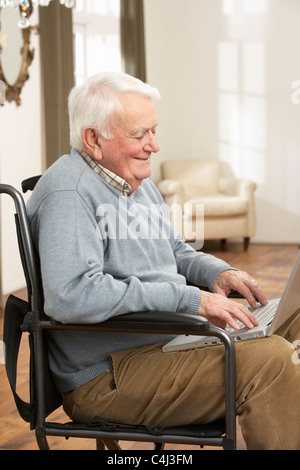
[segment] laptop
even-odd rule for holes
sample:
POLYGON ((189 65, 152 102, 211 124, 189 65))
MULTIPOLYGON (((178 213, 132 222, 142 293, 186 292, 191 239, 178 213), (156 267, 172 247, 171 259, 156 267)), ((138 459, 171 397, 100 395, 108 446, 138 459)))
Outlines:
MULTIPOLYGON (((241 329, 237 330, 227 326, 226 330, 234 342, 238 342, 246 340, 255 339, 270 336, 291 316, 300 308, 300 251, 299 251, 291 272, 285 287, 282 297, 279 299, 270 300, 266 306, 262 306, 258 303, 255 309, 249 306, 246 306, 255 316, 258 321, 258 326, 250 329, 244 326, 241 322, 237 322, 241 329)), ((166 344, 162 348, 163 352, 171 352, 198 348, 222 344, 222 340, 216 337, 210 336, 179 335, 166 344)))

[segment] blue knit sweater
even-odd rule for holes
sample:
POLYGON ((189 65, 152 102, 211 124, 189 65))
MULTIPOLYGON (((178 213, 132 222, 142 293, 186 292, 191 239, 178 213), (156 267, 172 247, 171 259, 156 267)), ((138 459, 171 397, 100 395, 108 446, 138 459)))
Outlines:
MULTIPOLYGON (((186 279, 197 284, 211 287, 218 273, 231 268, 228 264, 209 255, 195 252, 165 221, 163 201, 157 189, 150 180, 144 180, 142 186, 128 198, 110 186, 90 168, 75 149, 70 155, 65 155, 47 170, 40 180, 27 204, 27 208, 34 240, 40 255, 45 302, 44 309, 47 315, 63 323, 98 323, 110 317, 136 311, 170 311, 197 314, 201 294, 198 288, 186 285, 186 279)), ((49 351, 50 365, 59 390, 65 392, 76 388, 92 379, 110 367, 109 354, 121 350, 169 340, 170 336, 145 335, 71 331, 57 331, 50 334, 49 341, 49 351)))

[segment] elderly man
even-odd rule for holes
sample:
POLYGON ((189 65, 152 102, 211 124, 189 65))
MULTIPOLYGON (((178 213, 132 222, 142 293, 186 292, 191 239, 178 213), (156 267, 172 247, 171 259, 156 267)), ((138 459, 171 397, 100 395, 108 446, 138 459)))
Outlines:
MULTIPOLYGON (((194 251, 166 222, 163 201, 154 184, 149 180, 151 155, 159 150, 156 133, 157 123, 154 101, 160 97, 157 90, 126 74, 108 73, 94 76, 81 86, 72 89, 69 99, 71 154, 62 156, 41 178, 28 203, 28 211, 34 239, 40 255, 46 314, 61 322, 96 323, 127 312, 155 310, 181 312, 203 316, 217 326, 238 328, 237 319, 249 328, 257 325, 255 318, 244 306, 226 298, 232 288, 243 294, 250 304, 255 305, 254 296, 263 304, 267 303, 266 297, 257 283, 247 273, 236 270, 212 256, 194 251), (186 280, 209 287, 209 293, 187 284, 186 280), (154 238, 148 228, 152 222, 157 230, 154 238)), ((55 331, 49 338, 49 360, 55 381, 62 394, 66 413, 77 422, 88 422, 95 416, 157 426, 171 426, 210 421, 224 416, 223 351, 222 346, 166 354, 162 353, 162 344, 170 340, 170 336, 71 331, 67 332, 55 331)), ((237 382, 236 405, 244 437, 249 448, 263 449, 300 448, 300 406, 299 368, 291 359, 292 350, 289 342, 300 337, 299 321, 296 317, 274 337, 237 344, 237 382)))

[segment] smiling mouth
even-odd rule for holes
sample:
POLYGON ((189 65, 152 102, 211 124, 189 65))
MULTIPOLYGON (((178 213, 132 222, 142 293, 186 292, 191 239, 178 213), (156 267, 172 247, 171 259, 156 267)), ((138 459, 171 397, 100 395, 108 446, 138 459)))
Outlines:
POLYGON ((147 162, 150 161, 150 156, 148 157, 135 157, 135 160, 147 162))

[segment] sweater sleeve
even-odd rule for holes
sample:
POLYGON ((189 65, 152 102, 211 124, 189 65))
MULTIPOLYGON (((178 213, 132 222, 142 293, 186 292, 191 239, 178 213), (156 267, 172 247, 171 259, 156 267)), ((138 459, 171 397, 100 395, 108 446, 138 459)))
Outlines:
POLYGON ((152 196, 158 205, 159 203, 165 216, 165 223, 169 234, 169 238, 176 261, 178 272, 184 276, 189 281, 198 286, 203 286, 207 287, 211 290, 214 282, 217 276, 224 271, 230 269, 234 269, 227 263, 209 254, 195 251, 191 246, 187 244, 182 236, 178 233, 174 231, 167 214, 165 205, 162 197, 153 183, 149 182, 150 189, 152 192, 152 196))
POLYGON ((200 292, 197 288, 171 282, 142 282, 136 277, 132 275, 125 279, 118 279, 105 271, 104 260, 105 252, 108 248, 99 235, 95 218, 88 208, 83 200, 76 191, 58 191, 46 197, 32 219, 32 228, 40 257, 45 303, 44 307, 45 313, 55 319, 64 323, 76 322, 85 323, 95 323, 103 321, 110 317, 136 311, 177 311, 196 314, 200 301, 200 292))
POLYGON ((179 236, 175 236, 174 243, 174 252, 179 273, 183 274, 189 281, 199 286, 203 286, 207 287, 211 290, 214 282, 217 276, 224 271, 231 269, 234 269, 229 264, 222 260, 217 258, 212 255, 201 252, 197 252, 191 247, 179 236))

